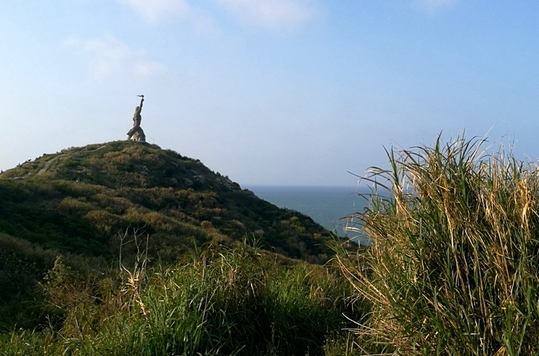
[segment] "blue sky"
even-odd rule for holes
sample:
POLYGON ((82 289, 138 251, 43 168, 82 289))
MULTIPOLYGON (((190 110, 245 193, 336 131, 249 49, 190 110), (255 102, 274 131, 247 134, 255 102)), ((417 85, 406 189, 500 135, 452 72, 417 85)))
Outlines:
POLYGON ((360 175, 370 166, 386 165, 384 147, 407 148, 422 144, 432 144, 440 132, 447 141, 465 131, 467 136, 488 136, 493 144, 514 142, 514 153, 523 159, 537 160, 539 149, 536 138, 539 126, 539 1, 409 0, 77 0, 5 0, 0 13, 0 170, 8 169, 24 161, 68 147, 125 139, 139 94, 146 94, 142 125, 149 142, 202 161, 205 165, 243 185, 354 185, 357 180, 350 172, 360 175))

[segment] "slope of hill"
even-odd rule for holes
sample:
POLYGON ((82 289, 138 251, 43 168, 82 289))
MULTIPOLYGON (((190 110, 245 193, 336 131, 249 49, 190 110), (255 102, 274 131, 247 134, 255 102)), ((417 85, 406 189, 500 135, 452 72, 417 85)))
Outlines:
POLYGON ((212 172, 198 160, 184 157, 174 151, 161 149, 156 145, 130 141, 117 141, 67 149, 55 154, 46 154, 32 161, 28 161, 0 175, 0 232, 28 240, 44 248, 52 248, 65 252, 89 255, 115 255, 118 251, 121 237, 130 229, 140 235, 149 236, 149 253, 171 262, 193 247, 211 243, 230 244, 249 236, 256 236, 261 247, 289 257, 303 259, 313 263, 326 261, 329 251, 323 242, 328 232, 306 216, 294 211, 279 208, 261 199, 221 174, 212 172))
POLYGON ((207 247, 233 248, 245 240, 259 248, 266 249, 268 258, 285 264, 294 263, 287 258, 300 259, 312 263, 324 263, 332 252, 325 244, 330 233, 307 216, 295 211, 281 209, 245 190, 227 177, 210 170, 199 161, 150 144, 130 141, 117 141, 63 150, 55 154, 46 154, 0 174, 0 331, 9 329, 16 325, 31 328, 45 323, 48 313, 42 306, 44 296, 41 285, 59 256, 70 269, 77 270, 86 281, 97 280, 111 273, 111 266, 117 266, 120 259, 131 266, 142 249, 156 265, 170 265, 187 260, 207 247))

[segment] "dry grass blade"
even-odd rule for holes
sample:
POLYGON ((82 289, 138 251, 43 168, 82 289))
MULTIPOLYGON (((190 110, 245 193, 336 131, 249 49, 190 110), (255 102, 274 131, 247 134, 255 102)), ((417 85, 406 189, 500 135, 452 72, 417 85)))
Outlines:
POLYGON ((133 229, 133 238, 128 241, 129 232, 128 228, 121 237, 120 242, 120 246, 119 263, 120 271, 126 275, 126 279, 122 293, 123 296, 130 296, 129 300, 125 303, 124 307, 130 306, 134 303, 140 308, 140 312, 143 316, 147 316, 148 311, 142 299, 142 292, 146 279, 147 263, 150 261, 147 254, 148 250, 148 246, 149 236, 146 237, 145 247, 142 249, 140 238, 140 233, 138 229, 133 229), (129 243, 133 243, 136 249, 135 259, 132 271, 125 267, 122 260, 122 248, 129 243))
MULTIPOLYGON (((341 268, 358 293, 372 303, 372 313, 366 325, 357 329, 363 339, 387 342, 386 347, 397 354, 410 355, 525 355, 539 354, 539 347, 530 336, 539 332, 539 313, 536 296, 539 291, 539 278, 535 269, 539 264, 539 186, 537 165, 521 163, 503 150, 488 155, 484 147, 486 139, 466 140, 463 136, 445 145, 439 136, 433 147, 419 147, 401 152, 394 150, 387 151, 390 164, 390 170, 374 168, 366 179, 387 191, 364 213, 358 215, 372 244, 360 266, 352 264, 352 256, 339 256, 341 268)), ((374 345, 373 352, 380 348, 374 345)))

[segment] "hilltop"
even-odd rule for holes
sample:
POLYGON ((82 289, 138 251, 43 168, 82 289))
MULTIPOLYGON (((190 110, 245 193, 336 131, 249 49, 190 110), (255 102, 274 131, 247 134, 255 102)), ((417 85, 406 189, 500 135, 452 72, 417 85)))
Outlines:
POLYGON ((212 171, 199 161, 152 144, 130 141, 117 141, 65 149, 55 154, 46 154, 0 174, 0 194, 2 201, 0 208, 0 232, 35 243, 46 249, 53 248, 63 252, 90 255, 114 254, 118 252, 121 237, 130 229, 140 235, 149 236, 149 252, 159 258, 172 261, 196 246, 214 243, 231 244, 247 237, 255 237, 261 247, 289 257, 302 259, 312 262, 324 262, 330 253, 324 242, 329 233, 310 218, 298 212, 279 208, 259 198, 227 177, 212 171))

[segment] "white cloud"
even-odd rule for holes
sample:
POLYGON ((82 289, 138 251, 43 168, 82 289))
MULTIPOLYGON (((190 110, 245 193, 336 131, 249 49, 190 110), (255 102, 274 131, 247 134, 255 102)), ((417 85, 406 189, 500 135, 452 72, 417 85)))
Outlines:
POLYGON ((254 23, 261 26, 270 28, 281 27, 294 27, 307 21, 315 15, 315 10, 310 1, 306 0, 213 0, 218 4, 237 16, 243 21, 254 23))
POLYGON ((414 0, 413 4, 420 9, 432 15, 442 10, 450 7, 454 5, 459 0, 414 0))
MULTIPOLYGON (((231 13, 241 21, 268 28, 293 28, 311 19, 316 12, 311 0, 211 0, 216 4, 231 13)), ((218 32, 215 25, 215 15, 211 15, 203 5, 191 0, 116 0, 117 2, 128 5, 133 11, 149 25, 156 25, 172 19, 182 19, 190 22, 201 32, 213 33, 218 32)))
POLYGON ((116 0, 120 3, 127 4, 132 8, 133 12, 149 25, 157 25, 172 19, 181 19, 190 22, 200 33, 212 34, 218 32, 217 28, 212 17, 201 8, 192 6, 187 0, 116 0))
POLYGON ((85 40, 73 37, 65 41, 66 45, 72 46, 80 49, 87 59, 91 69, 92 75, 95 79, 102 81, 110 77, 121 75, 135 76, 139 78, 146 78, 163 73, 166 69, 164 65, 155 61, 148 60, 145 55, 144 51, 135 51, 113 37, 106 33, 102 38, 85 40))
POLYGON ((193 10, 193 9, 186 0, 117 0, 121 3, 127 4, 132 7, 134 12, 149 24, 153 25, 174 17, 187 17, 193 10))

